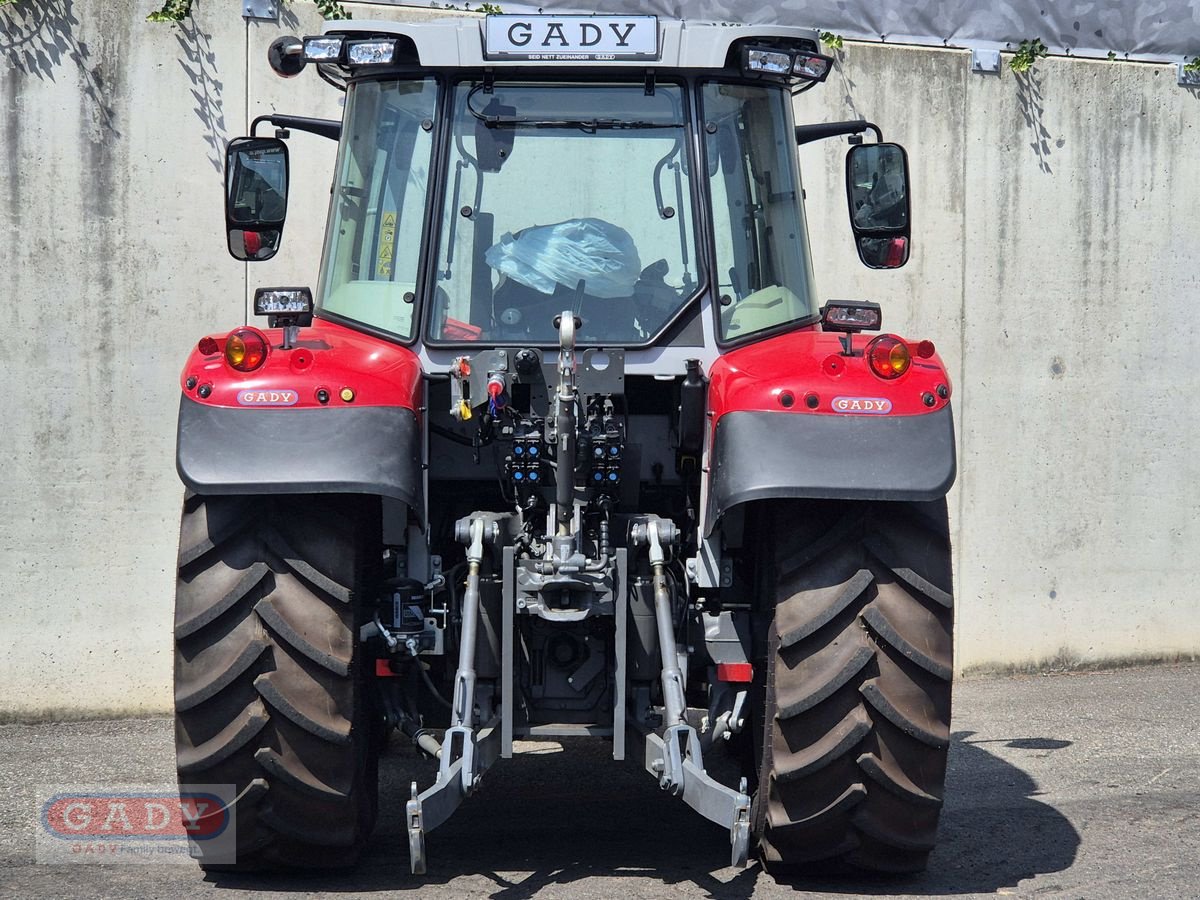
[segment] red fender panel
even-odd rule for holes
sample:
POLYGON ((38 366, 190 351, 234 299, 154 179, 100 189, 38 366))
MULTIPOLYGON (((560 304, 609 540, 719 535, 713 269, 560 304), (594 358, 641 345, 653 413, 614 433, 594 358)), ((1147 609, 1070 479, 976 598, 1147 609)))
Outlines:
POLYGON ((872 336, 856 335, 847 356, 839 335, 804 329, 730 351, 714 363, 710 372, 709 409, 710 422, 708 532, 728 509, 748 501, 775 498, 930 500, 946 495, 957 473, 949 375, 935 352, 921 358, 913 347, 912 365, 898 378, 885 380, 873 373, 862 354, 872 336))
POLYGON ((283 350, 281 329, 262 330, 270 346, 265 362, 251 373, 239 372, 223 357, 225 335, 211 336, 217 352, 206 340, 192 353, 181 375, 182 396, 178 427, 177 470, 187 488, 205 494, 322 493, 372 493, 404 501, 420 518, 423 514, 422 431, 418 410, 423 389, 420 363, 408 349, 317 319, 313 327, 302 329, 295 347, 283 350))

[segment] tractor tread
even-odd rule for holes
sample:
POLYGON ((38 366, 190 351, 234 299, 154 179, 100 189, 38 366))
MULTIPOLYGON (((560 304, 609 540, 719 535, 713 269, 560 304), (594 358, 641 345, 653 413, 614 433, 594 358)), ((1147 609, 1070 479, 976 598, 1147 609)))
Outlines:
POLYGON ((353 591, 320 571, 301 557, 277 528, 268 525, 264 530, 264 537, 267 547, 281 559, 291 571, 315 587, 344 604, 350 603, 353 599, 353 591))
POLYGON ((296 761, 288 761, 270 747, 263 747, 255 752, 255 760, 269 774, 285 781, 295 788, 321 799, 345 799, 349 794, 349 790, 342 790, 319 781, 310 771, 302 769, 296 761))
POLYGON ((747 514, 747 521, 761 522, 761 536, 750 537, 748 563, 759 576, 759 595, 776 610, 767 626, 762 679, 761 752, 752 824, 762 859, 771 871, 853 869, 903 874, 923 869, 936 839, 949 742, 953 620, 951 584, 945 503, 813 501, 771 501, 761 515, 747 514))
POLYGON ((358 629, 366 612, 352 602, 372 584, 382 557, 378 500, 327 495, 242 498, 190 496, 185 498, 176 601, 176 732, 177 766, 181 783, 233 783, 237 789, 237 862, 231 866, 198 860, 206 870, 243 870, 341 867, 354 864, 375 822, 378 742, 372 739, 371 711, 358 629), (204 538, 213 525, 224 530, 204 538))
POLYGON ((794 829, 803 830, 819 822, 854 809, 867 797, 867 790, 864 784, 856 783, 850 785, 830 803, 818 811, 800 819, 791 819, 789 814, 782 804, 772 802, 767 818, 776 833, 782 830, 794 829))
POLYGON ((915 643, 904 637, 899 628, 892 624, 883 610, 877 605, 872 605, 863 611, 863 619, 881 640, 885 641, 918 666, 943 681, 951 680, 953 672, 950 662, 937 659, 932 653, 928 653, 918 648, 915 643))
POLYGON ((781 719, 791 718, 819 704, 853 679, 875 656, 874 650, 864 642, 852 639, 846 642, 844 647, 833 646, 830 651, 820 654, 813 659, 811 668, 815 671, 804 681, 779 691, 776 716, 781 719))
POLYGON ((210 516, 208 507, 197 494, 185 499, 184 518, 181 534, 178 564, 180 568, 185 568, 214 549, 235 537, 247 528, 253 519, 248 515, 250 504, 247 498, 238 498, 238 502, 229 504, 218 516, 210 516))
POLYGON ((241 649, 224 668, 214 667, 206 679, 197 678, 191 683, 181 683, 181 678, 176 678, 175 693, 175 705, 177 710, 189 710, 214 696, 222 690, 232 684, 255 663, 268 647, 268 643, 259 637, 246 641, 241 649))
POLYGON ((839 724, 802 751, 796 751, 784 762, 780 763, 776 770, 776 778, 782 782, 799 779, 823 768, 838 758, 846 754, 863 740, 871 730, 871 720, 861 705, 856 705, 839 724))
POLYGON ((814 561, 840 545, 855 531, 861 526, 861 511, 852 508, 845 513, 822 534, 812 541, 791 549, 787 556, 777 562, 780 583, 789 580, 798 572, 814 561))
POLYGON ((864 833, 858 847, 844 856, 844 862, 852 868, 894 876, 906 875, 925 871, 929 851, 898 850, 878 844, 864 833))
POLYGON ((345 647, 346 657, 321 650, 303 635, 281 611, 276 601, 271 598, 265 598, 256 603, 255 610, 259 617, 282 639, 309 659, 339 676, 348 676, 350 669, 349 647, 345 647))
POLYGON ((258 734, 268 722, 268 716, 261 702, 256 700, 212 738, 192 747, 180 748, 177 753, 177 767, 180 774, 191 773, 211 768, 232 756, 258 734))
POLYGON ((350 723, 340 717, 322 716, 305 712, 302 708, 304 702, 297 697, 289 696, 284 680, 271 678, 276 673, 263 673, 253 681, 256 689, 270 707, 280 712, 296 725, 308 732, 328 742, 341 745, 350 744, 350 723))
POLYGON ((853 818, 855 826, 864 834, 888 846, 899 850, 925 852, 932 850, 936 843, 935 829, 920 832, 910 823, 890 826, 881 821, 866 808, 858 808, 853 818))
MULTIPOLYGON (((307 845, 325 848, 354 848, 361 840, 355 822, 320 822, 300 819, 280 812, 269 805, 258 814, 258 820, 269 827, 277 834, 294 841, 307 845)), ((317 867, 324 867, 323 861, 316 859, 309 861, 298 859, 291 863, 298 867, 305 867, 311 864, 317 867)))
POLYGON ((812 597, 804 597, 804 603, 798 602, 801 598, 795 597, 781 604, 776 613, 781 647, 788 647, 811 635, 834 619, 870 585, 875 578, 868 569, 859 569, 849 580, 814 593, 812 597))
POLYGON ((245 571, 227 591, 215 602, 198 610, 182 621, 177 620, 174 631, 176 639, 188 637, 222 616, 258 586, 271 570, 265 563, 258 562, 245 571))
POLYGON ((860 768, 878 784, 900 797, 918 805, 940 807, 943 802, 942 798, 930 794, 923 790, 908 778, 908 776, 893 765, 889 766, 877 755, 867 752, 859 756, 856 761, 860 768))
POLYGON ((842 857, 856 850, 862 845, 856 833, 849 832, 840 841, 832 845, 815 842, 796 843, 787 847, 786 856, 771 845, 768 839, 763 838, 761 852, 769 871, 773 873, 781 873, 787 870, 798 868, 807 863, 818 863, 828 859, 842 857))
POLYGON ((905 733, 935 749, 943 749, 948 746, 949 736, 948 723, 935 722, 928 720, 922 722, 918 713, 906 713, 902 710, 901 705, 889 698, 885 689, 879 679, 872 679, 863 684, 860 690, 871 706, 905 733))
POLYGON ((953 594, 938 586, 908 566, 897 564, 896 560, 900 558, 896 549, 886 540, 875 534, 867 537, 863 543, 875 558, 884 564, 897 576, 913 588, 947 609, 953 608, 953 594))

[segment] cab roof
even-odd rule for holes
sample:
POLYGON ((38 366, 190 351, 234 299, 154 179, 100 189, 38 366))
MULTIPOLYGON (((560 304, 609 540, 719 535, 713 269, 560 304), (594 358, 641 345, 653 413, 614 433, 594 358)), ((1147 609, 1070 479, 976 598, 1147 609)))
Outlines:
MULTIPOLYGON (((657 18, 658 48, 654 58, 607 59, 601 60, 582 58, 539 59, 495 58, 487 54, 485 43, 487 17, 456 17, 408 22, 374 20, 338 20, 325 22, 323 33, 360 37, 383 35, 405 37, 414 43, 421 67, 434 68, 529 67, 577 67, 681 69, 725 69, 732 43, 757 39, 766 42, 810 43, 812 52, 818 52, 819 36, 815 29, 774 25, 748 25, 702 22, 657 18)), ((505 16, 542 23, 548 20, 574 20, 631 18, 615 16, 543 16, 505 16)))

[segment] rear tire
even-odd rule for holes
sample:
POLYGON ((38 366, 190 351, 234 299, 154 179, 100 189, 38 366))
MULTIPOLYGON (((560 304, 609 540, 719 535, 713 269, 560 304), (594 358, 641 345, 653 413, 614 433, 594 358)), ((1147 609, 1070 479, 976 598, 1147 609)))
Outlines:
POLYGON ((238 869, 348 866, 354 863, 373 826, 376 806, 377 751, 373 742, 362 650, 357 637, 365 589, 372 583, 379 545, 377 504, 366 498, 338 496, 209 497, 187 496, 182 515, 175 616, 175 686, 177 770, 181 791, 194 784, 233 784, 236 796, 237 864, 202 867, 238 869))
POLYGON ((895 873, 922 871, 934 842, 942 802, 949 738, 952 668, 952 583, 946 505, 941 501, 926 504, 825 502, 773 504, 758 519, 768 525, 760 543, 769 557, 760 564, 759 594, 771 615, 767 638, 759 778, 753 819, 761 856, 769 871, 852 868, 895 873))

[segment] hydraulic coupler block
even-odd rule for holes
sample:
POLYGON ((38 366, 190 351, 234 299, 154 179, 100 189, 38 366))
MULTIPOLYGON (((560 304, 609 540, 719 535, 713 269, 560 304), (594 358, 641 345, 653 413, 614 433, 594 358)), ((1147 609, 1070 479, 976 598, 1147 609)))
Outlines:
POLYGON ((586 424, 586 434, 580 454, 586 456, 585 469, 588 473, 587 478, 588 485, 598 494, 619 494, 625 448, 623 427, 619 418, 607 411, 603 416, 590 416, 586 424))
POLYGON ((591 448, 591 465, 590 484, 598 493, 613 493, 620 491, 621 469, 624 446, 620 441, 610 441, 602 437, 592 439, 591 448))
POLYGON ((539 433, 534 432, 523 435, 515 435, 510 453, 505 457, 504 464, 505 476, 516 489, 539 487, 543 479, 543 462, 545 454, 545 448, 539 433))

